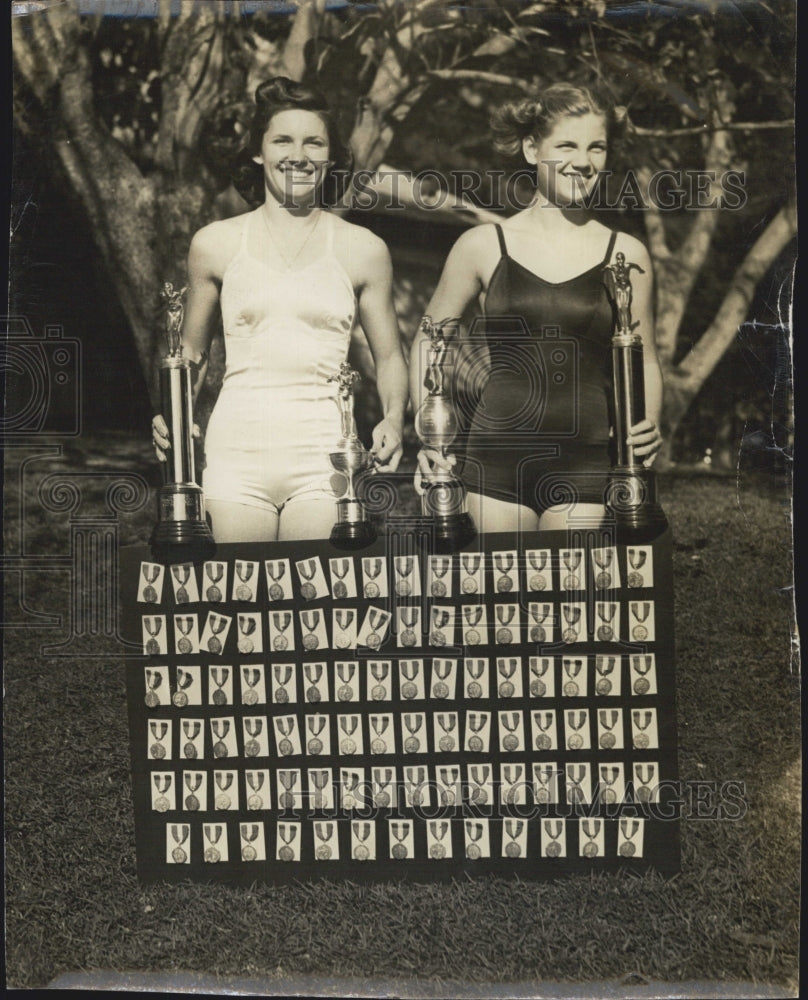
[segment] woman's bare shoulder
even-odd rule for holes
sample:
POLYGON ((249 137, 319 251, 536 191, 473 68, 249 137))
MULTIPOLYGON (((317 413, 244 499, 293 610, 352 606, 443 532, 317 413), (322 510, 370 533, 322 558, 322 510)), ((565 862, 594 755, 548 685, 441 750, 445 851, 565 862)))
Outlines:
POLYGON ((212 275, 221 276, 238 248, 249 212, 245 214, 213 222, 199 229, 193 236, 189 251, 189 263, 209 271, 212 275))
POLYGON ((616 235, 615 246, 615 252, 621 252, 625 255, 627 263, 634 263, 644 268, 651 263, 649 253, 645 244, 639 239, 625 232, 618 231, 616 235))

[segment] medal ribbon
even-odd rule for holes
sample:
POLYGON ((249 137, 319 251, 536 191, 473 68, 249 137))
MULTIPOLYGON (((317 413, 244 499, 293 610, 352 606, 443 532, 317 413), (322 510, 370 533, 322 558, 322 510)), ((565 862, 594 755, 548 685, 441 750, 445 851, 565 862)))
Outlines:
POLYGON ((400 619, 405 628, 412 630, 419 621, 420 609, 416 607, 402 607, 399 609, 400 613, 400 619))
POLYGON ((581 608, 576 606, 562 605, 562 611, 567 624, 571 627, 575 626, 579 622, 581 615, 581 608))
POLYGON ((504 825, 505 831, 507 835, 511 840, 516 841, 521 835, 525 823, 521 820, 506 819, 504 825))
POLYGON ((610 731, 613 730, 619 718, 619 711, 615 710, 607 710, 601 709, 599 712, 599 720, 602 727, 610 731), (607 716, 611 716, 611 721, 607 722, 607 716))
POLYGON ((261 733, 263 729, 263 718, 250 719, 248 718, 244 720, 244 727, 246 732, 252 739, 256 739, 261 733))
POLYGON ((294 841, 297 833, 297 826, 288 824, 278 823, 278 832, 285 845, 289 845, 294 841))
POLYGON ((549 604, 543 604, 545 605, 530 603, 530 614, 536 624, 539 625, 543 624, 550 612, 552 606, 549 604))
POLYGON ((292 615, 291 612, 273 612, 272 616, 275 628, 279 633, 283 634, 290 624, 292 619, 292 615))
POLYGON ((559 839, 563 831, 563 824, 561 820, 552 820, 546 819, 543 823, 545 833, 554 841, 559 839))
POLYGON ((142 573, 148 585, 152 585, 155 581, 159 575, 160 570, 160 566, 158 565, 143 563, 142 566, 142 573))
POLYGON ((473 733, 480 733, 485 726, 488 720, 488 713, 482 713, 478 715, 474 713, 469 713, 468 718, 469 726, 473 733))
POLYGON ((633 720, 636 728, 641 731, 648 729, 653 718, 653 714, 652 711, 646 711, 643 716, 643 723, 640 722, 641 712, 635 709, 632 713, 633 720))
POLYGON ((519 727, 521 719, 521 713, 517 712, 510 713, 510 723, 508 720, 508 713, 502 712, 500 715, 500 720, 502 724, 509 733, 515 733, 519 727))
POLYGON ((403 580, 411 575, 414 563, 414 558, 410 556, 411 557, 400 557, 395 560, 394 565, 397 576, 403 580))
POLYGON ((255 618, 244 615, 238 615, 238 622, 240 633, 246 637, 250 636, 255 632, 257 625, 255 618))
POLYGON ((514 565, 514 554, 509 552, 510 553, 493 553, 493 561, 496 568, 502 576, 507 576, 514 565), (507 559, 501 558, 507 555, 507 559))
POLYGON ((542 677, 546 674, 550 664, 549 658, 531 658, 530 665, 531 673, 538 678, 542 677))
POLYGON ((562 554, 562 559, 567 570, 570 572, 577 570, 581 562, 582 554, 580 551, 564 551, 562 554))
POLYGON ((614 618, 617 607, 616 603, 607 604, 598 602, 597 607, 597 613, 599 618, 607 624, 611 622, 614 618))
POLYGON ((222 578, 225 567, 223 563, 211 562, 205 563, 205 573, 207 578, 214 584, 218 583, 222 578))
POLYGON ((200 788, 203 779, 203 775, 198 773, 191 774, 186 772, 184 775, 184 782, 188 791, 193 794, 200 788))
POLYGON ((356 663, 350 662, 339 662, 336 666, 339 679, 342 683, 348 685, 352 680, 356 671, 356 663), (347 677, 346 674, 345 668, 347 668, 347 677))
MULTIPOLYGON (((409 733, 414 736, 419 732, 423 723, 423 718, 420 714, 414 715, 405 714, 403 717, 405 725, 409 733), (415 723, 413 726, 413 719, 415 723)), ((371 717, 372 722, 373 717, 371 717)))
MULTIPOLYGON (((277 731, 283 736, 287 738, 292 735, 295 725, 295 721, 294 717, 287 720, 278 716, 274 721, 277 731)), ((260 734, 260 727, 258 731, 260 734)), ((262 720, 256 720, 260 722, 262 720)))
POLYGON ((236 574, 241 582, 246 583, 252 576, 255 567, 255 563, 236 560, 235 565, 236 574))
POLYGON ((183 725, 183 732, 186 740, 193 741, 198 737, 201 727, 201 723, 197 721, 193 721, 183 720, 182 727, 183 725))
POLYGON ((439 580, 446 576, 451 567, 451 557, 432 557, 431 562, 431 570, 433 577, 439 580))
POLYGON ((349 737, 353 735, 357 728, 360 717, 352 715, 353 716, 342 716, 339 720, 340 727, 344 734, 349 737))
POLYGON ((362 564, 363 571, 368 580, 372 581, 379 577, 382 569, 382 559, 378 558, 376 559, 363 559, 362 564))
POLYGON ((277 773, 278 779, 281 783, 284 789, 288 792, 295 786, 298 778, 298 772, 296 771, 279 770, 277 773))
POLYGON ((486 664, 486 659, 478 659, 476 660, 468 660, 466 664, 466 673, 474 680, 478 680, 482 677, 486 664))
POLYGON ((301 621, 308 632, 313 634, 319 625, 320 621, 320 609, 316 609, 312 611, 302 611, 300 614, 301 621))
POLYGON ((571 680, 575 680, 580 673, 583 666, 583 659, 577 659, 575 660, 564 658, 562 662, 563 662, 564 671, 571 680))
POLYGON ((478 572, 481 562, 481 554, 461 554, 461 564, 463 569, 467 576, 474 576, 478 572))
POLYGON ((504 610, 506 606, 502 605, 497 605, 495 610, 498 623, 502 626, 508 626, 514 618, 516 607, 512 605, 507 605, 508 615, 507 619, 504 616, 504 610))
POLYGON ((606 549, 601 551, 593 550, 592 555, 594 561, 599 569, 603 570, 607 569, 611 566, 613 557, 613 549, 606 549))
POLYGON ((298 566, 299 572, 304 581, 309 582, 313 579, 317 571, 317 559, 309 559, 311 560, 301 562, 298 566))
POLYGON ((229 667, 223 667, 219 668, 215 667, 211 667, 211 676, 217 688, 220 690, 229 678, 229 667))
POLYGON ((263 786, 265 778, 265 773, 261 771, 247 771, 245 774, 246 780, 253 793, 257 794, 263 786))
POLYGON ((215 772, 215 781, 217 786, 221 792, 227 792, 233 783, 233 774, 230 772, 215 772))
POLYGON ((223 632, 227 625, 228 619, 211 612, 209 618, 209 624, 212 635, 216 636, 223 632))
POLYGON ((640 827, 640 822, 637 820, 620 819, 620 831, 626 840, 631 841, 637 833, 640 827), (629 833, 629 829, 632 831, 629 833))
POLYGON ((652 665, 652 658, 649 654, 645 656, 632 656, 631 660, 633 670, 640 676, 644 676, 649 673, 652 665), (644 665, 640 666, 642 661, 644 661, 644 665))
POLYGON ((168 774, 161 778, 161 776, 157 774, 153 774, 154 786, 159 794, 164 795, 170 789, 172 782, 172 775, 168 774), (161 787, 161 780, 163 783, 163 787, 161 787))
POLYGON ((168 730, 168 722, 162 722, 150 721, 149 725, 152 736, 155 741, 159 743, 165 738, 168 730))
POLYGON ((412 682, 415 680, 419 672, 420 661, 416 660, 411 661, 401 660, 400 663, 400 669, 402 674, 407 681, 412 682))
POLYGON ((257 825, 248 826, 247 824, 242 824, 240 828, 241 838, 248 843, 253 843, 258 839, 259 831, 259 826, 257 825))
POLYGON ((542 732, 547 732, 552 725, 554 720, 554 714, 552 711, 544 712, 545 721, 543 725, 541 719, 542 713, 538 712, 534 712, 533 715, 534 722, 542 732))
MULTIPOLYGON (((292 665, 288 664, 283 665, 279 664, 273 664, 273 672, 275 680, 281 687, 285 687, 292 676, 292 665), (280 675, 283 670, 283 676, 280 675)), ((258 682, 260 678, 260 671, 256 668, 253 672, 246 669, 244 675, 247 682, 250 687, 254 687, 258 682), (253 673, 253 679, 249 680, 248 673, 253 673)))
POLYGON ((529 563, 532 569, 538 573, 541 573, 545 568, 547 561, 547 550, 539 550, 541 557, 540 561, 537 561, 536 556, 536 550, 532 550, 527 553, 529 563))
POLYGON ((469 627, 473 628, 477 626, 481 620, 483 612, 482 606, 463 606, 463 615, 469 627))
POLYGON ((383 682, 387 678, 389 670, 389 662, 380 661, 382 662, 373 661, 370 665, 371 673, 375 680, 379 683, 383 682))
POLYGON ((580 711, 578 714, 578 720, 576 725, 575 720, 575 711, 570 709, 567 713, 567 725, 575 731, 579 731, 585 723, 587 718, 587 715, 585 711, 580 711))
POLYGON ((449 826, 448 822, 444 821, 440 823, 431 820, 429 825, 431 834, 434 839, 440 842, 444 840, 446 833, 448 832, 449 826))
POLYGON ((327 823, 315 822, 313 825, 315 834, 318 840, 324 843, 330 840, 333 832, 333 823, 327 823))
POLYGON ((147 687, 150 691, 156 691, 161 686, 163 678, 162 673, 146 668, 145 672, 145 676, 147 687))
POLYGON ((592 827, 590 827, 588 820, 582 820, 581 827, 585 835, 590 841, 594 841, 599 836, 601 825, 601 820, 594 819, 596 820, 592 820, 592 827))
POLYGON ((619 767, 610 767, 604 764, 601 768, 601 779, 606 785, 610 787, 615 784, 619 774, 619 767))
POLYGON ((190 633, 193 627, 195 620, 195 616, 176 616, 175 620, 177 627, 182 635, 187 637, 190 633))
POLYGON ((223 741, 228 734, 230 726, 229 720, 211 720, 211 729, 218 740, 223 741), (219 724, 221 721, 221 733, 219 730, 219 724))
POLYGON ((465 823, 466 838, 472 842, 478 842, 482 837, 484 829, 483 824, 467 820, 465 823))
POLYGON ((452 667, 452 661, 437 660, 433 660, 433 671, 439 680, 445 681, 450 675, 452 667))
POLYGON ((647 765, 638 764, 634 766, 638 777, 643 785, 649 785, 655 776, 656 768, 655 764, 652 763, 647 765), (645 767, 647 774, 643 776, 643 767, 645 767))
POLYGON ((171 572, 179 587, 183 587, 188 581, 190 577, 191 568, 192 568, 191 564, 181 564, 171 566, 171 572))
POLYGON ((306 716, 306 722, 307 728, 310 734, 317 738, 324 729, 327 719, 325 716, 306 716), (315 727, 315 723, 317 723, 316 729, 315 727))
POLYGON ((605 676, 613 672, 616 660, 616 657, 612 656, 609 657, 599 656, 596 659, 596 670, 601 676, 605 676))
POLYGON ((457 716, 453 713, 448 715, 440 714, 437 715, 437 720, 441 728, 447 735, 452 733, 455 729, 457 724, 457 716))
POLYGON ((633 569, 638 571, 642 569, 647 559, 648 552, 642 550, 638 551, 632 547, 627 550, 630 565, 633 569))
POLYGON ((489 775, 489 765, 482 765, 478 768, 475 764, 469 767, 469 773, 477 787, 488 781, 489 775), (479 774, 481 770, 483 774, 479 774))
POLYGON ((153 638, 156 638, 160 633, 162 625, 162 618, 160 617, 151 618, 148 616, 144 616, 143 620, 148 634, 153 638))
POLYGON ((359 842, 367 842, 371 832, 371 827, 370 823, 363 823, 355 822, 351 824, 354 835, 359 842))
POLYGON ((265 563, 266 571, 274 583, 278 583, 283 578, 286 569, 286 565, 284 561, 277 561, 267 560, 265 563))
POLYGON ((315 664, 304 664, 304 672, 306 677, 310 684, 316 686, 319 682, 321 678, 323 669, 323 665, 319 663, 315 664))
POLYGON ((180 825, 182 826, 172 825, 171 828, 171 834, 173 840, 177 846, 182 846, 189 837, 190 829, 190 825, 180 825))
POLYGON ((632 602, 630 605, 632 615, 639 624, 643 623, 648 619, 651 608, 650 602, 632 602), (640 607, 642 607, 642 618, 640 614, 640 607))

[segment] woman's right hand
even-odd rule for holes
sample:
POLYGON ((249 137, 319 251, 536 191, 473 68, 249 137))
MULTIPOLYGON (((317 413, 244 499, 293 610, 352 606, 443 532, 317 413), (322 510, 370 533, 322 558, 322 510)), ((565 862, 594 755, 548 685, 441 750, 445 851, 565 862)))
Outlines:
MULTIPOLYGON (((167 457, 166 452, 170 449, 171 445, 169 431, 165 421, 161 414, 156 414, 152 421, 152 439, 155 449, 158 461, 165 462, 167 457)), ((201 437, 201 432, 198 425, 194 422, 192 430, 192 434, 193 438, 197 439, 201 437)))
POLYGON ((417 454, 417 466, 414 478, 414 487, 418 495, 423 495, 425 491, 424 484, 429 482, 436 469, 451 471, 456 462, 456 457, 452 455, 443 456, 439 451, 429 448, 422 448, 417 454))

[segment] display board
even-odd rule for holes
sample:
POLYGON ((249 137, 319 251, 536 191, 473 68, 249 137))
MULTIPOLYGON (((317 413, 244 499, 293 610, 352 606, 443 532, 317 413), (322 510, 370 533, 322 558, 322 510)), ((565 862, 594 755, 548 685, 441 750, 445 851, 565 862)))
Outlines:
POLYGON ((673 873, 680 868, 670 534, 642 545, 612 544, 606 534, 547 532, 480 536, 463 552, 439 556, 418 533, 384 537, 360 552, 339 551, 326 541, 221 545, 206 563, 155 564, 147 547, 124 548, 120 565, 124 637, 138 646, 126 663, 138 872, 142 881, 191 879, 235 883, 281 883, 324 876, 362 881, 394 879, 429 881, 491 873, 528 879, 619 869, 673 873))

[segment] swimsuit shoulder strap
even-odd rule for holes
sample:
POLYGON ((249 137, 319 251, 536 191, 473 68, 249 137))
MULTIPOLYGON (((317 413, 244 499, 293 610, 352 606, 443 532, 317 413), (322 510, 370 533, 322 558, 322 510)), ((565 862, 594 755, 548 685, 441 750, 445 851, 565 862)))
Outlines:
POLYGON ((323 213, 326 218, 326 249, 327 253, 332 254, 334 253, 334 218, 331 212, 323 210, 323 213))
POLYGON ((612 254, 616 242, 617 234, 617 230, 612 230, 610 239, 605 256, 603 261, 603 265, 605 265, 610 261, 612 254))
POLYGON ((508 254, 503 231, 501 225, 497 223, 495 226, 498 238, 501 254, 504 258, 508 254))

